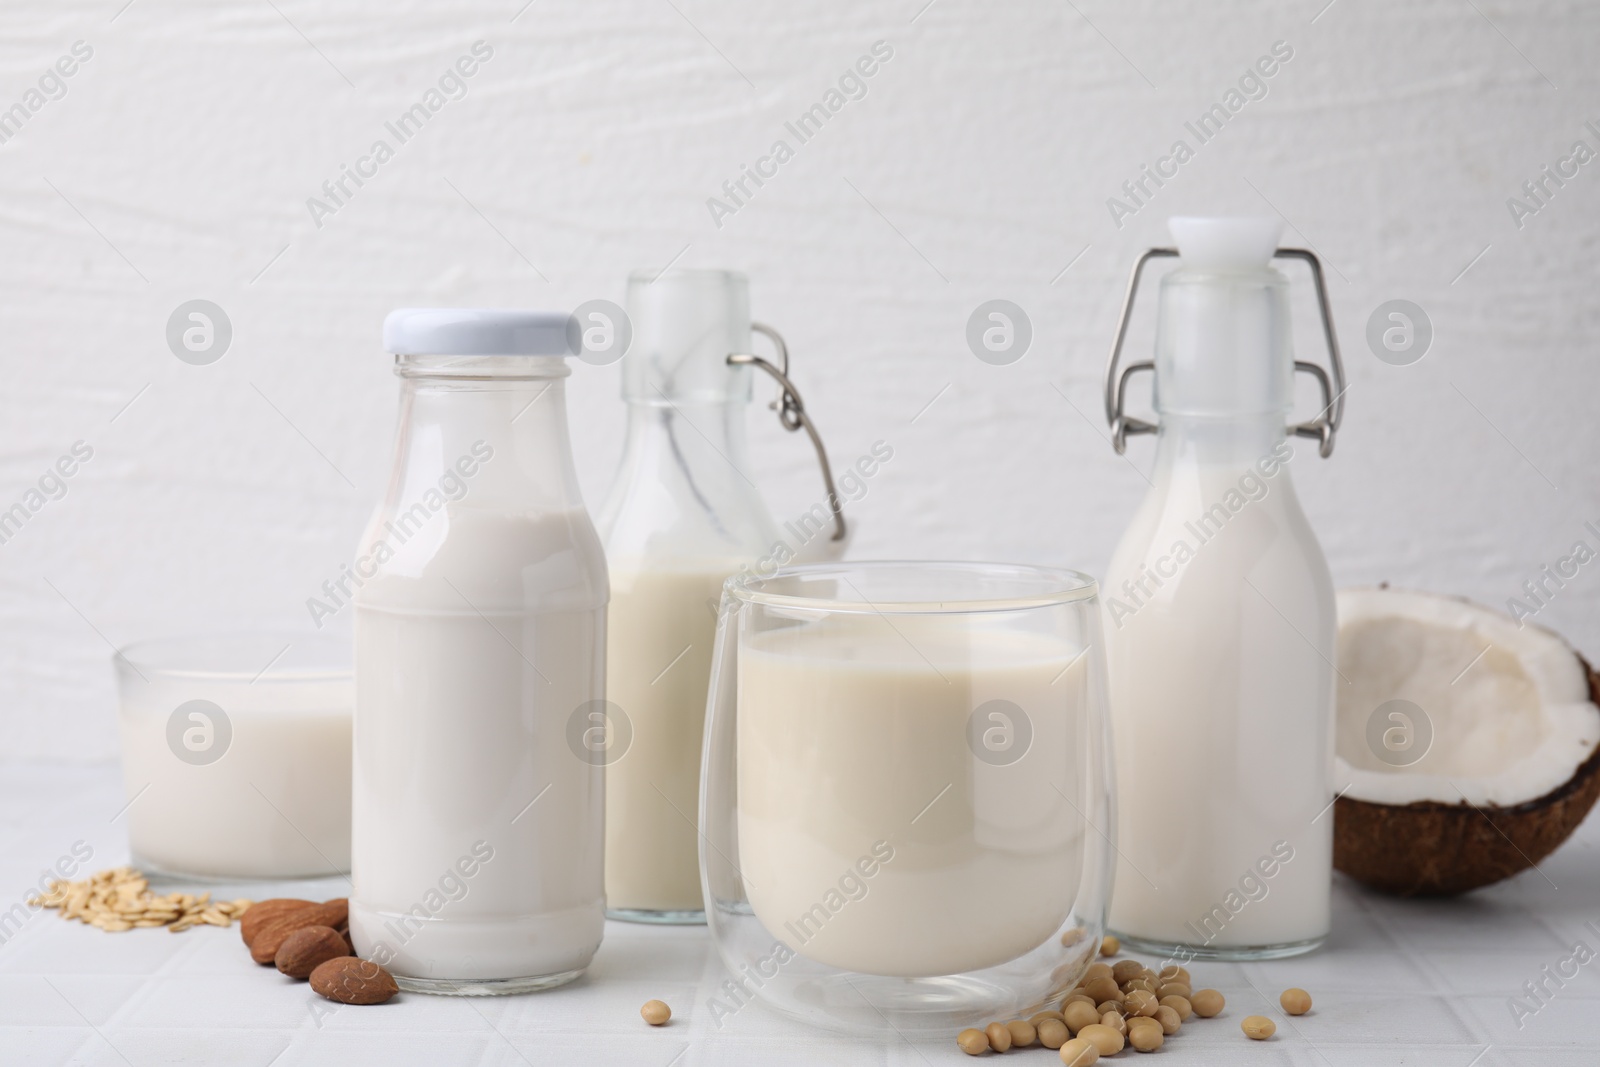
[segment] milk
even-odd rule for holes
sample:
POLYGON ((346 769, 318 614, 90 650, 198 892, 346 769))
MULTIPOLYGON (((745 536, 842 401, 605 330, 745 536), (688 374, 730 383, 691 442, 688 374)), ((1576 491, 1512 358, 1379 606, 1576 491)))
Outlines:
POLYGON ((703 905, 699 870, 698 799, 702 736, 717 609, 723 581, 739 567, 731 561, 656 561, 624 558, 611 560, 611 602, 608 614, 607 699, 627 716, 632 733, 629 749, 606 768, 606 896, 609 909, 645 911, 702 911, 703 905))
POLYGON ((1159 433, 1149 491, 1114 555, 1102 589, 1117 777, 1119 861, 1108 922, 1128 946, 1177 958, 1267 959, 1310 951, 1327 936, 1330 919, 1335 611, 1329 567, 1296 496, 1288 465, 1297 453, 1330 455, 1342 408, 1343 373, 1328 320, 1329 370, 1295 359, 1290 279, 1272 264, 1285 256, 1310 257, 1324 319, 1328 300, 1312 253, 1279 247, 1283 223, 1276 217, 1176 218, 1169 221, 1180 263, 1162 278, 1152 371, 1155 421, 1123 422, 1123 400, 1116 365, 1134 294, 1130 287, 1107 375, 1107 406, 1119 452, 1125 430, 1159 433), (1315 372, 1325 407, 1307 423, 1292 422, 1299 372, 1315 372))
MULTIPOLYGON (((1089 709, 1087 659, 1060 639, 1003 628, 1005 615, 960 617, 840 614, 741 637, 737 685, 738 866, 750 905, 769 933, 805 958, 866 974, 907 977, 953 974, 1005 964, 1057 936, 1079 892, 1088 805, 1081 768, 1089 709), (992 699, 1014 702, 1025 715, 1033 736, 1022 758, 1003 764, 980 760, 967 740, 973 711, 992 699)), ((1004 722, 983 718, 983 730, 1005 729, 1004 722)))
MULTIPOLYGON (((127 799, 126 820, 133 863, 148 872, 221 879, 316 877, 342 873, 350 867, 350 784, 352 683, 348 677, 290 682, 264 678, 172 677, 144 667, 145 680, 124 669, 119 724, 127 799), (173 715, 193 700, 210 701, 227 718, 225 728, 203 707, 179 716, 193 746, 181 759, 170 743, 169 726, 173 715), (205 745, 226 745, 214 762, 190 762, 208 757, 205 745)), ((272 652, 266 651, 256 669, 265 669, 272 652)))
POLYGON ((1259 459, 1289 450, 1280 430, 1222 436, 1213 427, 1179 446, 1181 419, 1168 418, 1174 440, 1163 443, 1154 488, 1114 556, 1104 582, 1109 680, 1118 772, 1119 860, 1108 924, 1124 937, 1203 955, 1316 942, 1328 933, 1333 815, 1330 809, 1332 666, 1318 654, 1320 644, 1332 648, 1332 585, 1285 469, 1260 478, 1259 459), (1215 505, 1243 501, 1224 522, 1197 520, 1215 505), (1181 541, 1192 547, 1192 557, 1176 566, 1172 548, 1181 541))
POLYGON ((357 710, 354 753, 351 933, 355 948, 405 977, 448 981, 569 975, 587 966, 603 931, 603 767, 575 750, 570 733, 573 716, 604 693, 604 563, 592 526, 580 510, 515 515, 464 508, 453 508, 404 545, 356 597, 357 710))

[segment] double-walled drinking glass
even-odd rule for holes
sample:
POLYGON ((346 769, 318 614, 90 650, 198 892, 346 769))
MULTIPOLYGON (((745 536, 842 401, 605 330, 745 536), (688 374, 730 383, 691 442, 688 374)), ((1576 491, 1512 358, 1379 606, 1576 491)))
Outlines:
POLYGON ((753 999, 830 1029, 868 1031, 946 1028, 1017 1015, 1065 993, 1092 963, 1102 933, 1111 871, 1111 767, 1096 582, 1077 572, 996 564, 868 563, 808 566, 729 579, 721 606, 705 737, 701 861, 709 925, 732 980, 709 1009, 720 1018, 753 999))

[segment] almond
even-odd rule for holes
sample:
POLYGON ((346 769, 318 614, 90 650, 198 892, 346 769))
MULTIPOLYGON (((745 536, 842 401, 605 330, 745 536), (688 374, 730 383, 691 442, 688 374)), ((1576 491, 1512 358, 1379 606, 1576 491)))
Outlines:
POLYGON ((310 973, 310 985, 314 992, 330 1000, 353 1005, 371 1005, 385 1002, 398 992, 398 986, 390 973, 377 964, 354 957, 341 957, 325 961, 310 973))
POLYGON ((250 946, 253 942, 257 931, 268 921, 288 912, 316 905, 313 901, 290 898, 275 898, 258 902, 248 908, 240 921, 241 934, 245 945, 250 946))
POLYGON ((289 977, 298 979, 307 978, 316 967, 330 959, 350 956, 350 947, 339 932, 330 926, 310 926, 296 930, 287 937, 279 948, 274 961, 278 970, 289 977))
POLYGON ((259 964, 272 964, 282 943, 295 931, 312 926, 336 926, 346 920, 348 914, 347 899, 339 898, 319 905, 288 910, 268 920, 259 927, 250 946, 252 958, 259 964))

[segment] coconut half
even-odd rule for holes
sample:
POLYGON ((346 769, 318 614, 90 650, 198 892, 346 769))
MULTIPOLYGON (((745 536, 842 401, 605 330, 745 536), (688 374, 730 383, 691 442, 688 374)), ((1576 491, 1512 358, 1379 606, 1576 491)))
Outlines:
POLYGON ((1370 887, 1402 895, 1449 895, 1491 884, 1536 864, 1572 834, 1600 794, 1600 679, 1568 644, 1552 632, 1467 601, 1432 594, 1376 588, 1340 591, 1337 689, 1335 866, 1370 887))

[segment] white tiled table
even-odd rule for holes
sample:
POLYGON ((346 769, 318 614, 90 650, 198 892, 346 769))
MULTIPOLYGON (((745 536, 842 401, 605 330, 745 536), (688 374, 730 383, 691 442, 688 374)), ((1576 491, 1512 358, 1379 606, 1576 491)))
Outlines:
MULTIPOLYGON (((160 929, 111 934, 37 912, 0 946, 0 1064, 225 1064, 243 1067, 368 1064, 615 1064, 685 1067, 697 1064, 968 1064, 949 1035, 909 1042, 894 1033, 857 1041, 806 1028, 754 1006, 716 1026, 705 1005, 725 976, 701 928, 660 929, 613 923, 586 979, 559 990, 521 997, 465 999, 404 995, 378 1008, 337 1007, 247 958, 235 929, 199 928, 176 936, 160 929), (658 1031, 642 1025, 637 1008, 652 996, 672 1004, 674 1021, 658 1031)), ((1229 1009, 1216 1020, 1193 1020, 1157 1054, 1167 1064, 1291 1064, 1323 1067, 1549 1065, 1594 1067, 1600 1060, 1600 958, 1585 968, 1518 1030, 1507 1000, 1582 940, 1600 950, 1585 921, 1600 923, 1600 821, 1593 821, 1537 871, 1457 901, 1404 902, 1369 894, 1341 878, 1336 888, 1334 936, 1324 951, 1297 960, 1247 965, 1195 964, 1196 982, 1225 992, 1229 1009), (1276 993, 1289 985, 1303 985, 1316 997, 1315 1012, 1289 1021, 1276 1008, 1276 993), (1278 1036, 1266 1043, 1247 1042, 1237 1022, 1254 1011, 1279 1022, 1278 1036)), ((95 848, 90 871, 125 862, 119 778, 114 768, 0 766, 0 912, 21 899, 40 873, 80 839, 95 848)), ((1038 1065, 1058 1063, 1053 1053, 1036 1047, 1004 1057, 1038 1065)), ((341 883, 318 887, 324 896, 340 895, 341 883)), ((255 895, 284 895, 277 885, 255 895)))

